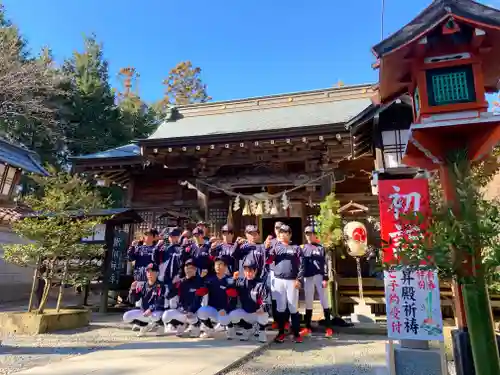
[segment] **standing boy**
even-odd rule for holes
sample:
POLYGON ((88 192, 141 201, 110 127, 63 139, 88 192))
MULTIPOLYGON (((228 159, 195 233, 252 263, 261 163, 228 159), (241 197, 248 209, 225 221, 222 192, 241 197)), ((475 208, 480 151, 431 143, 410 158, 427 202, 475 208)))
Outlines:
POLYGON ((139 302, 140 307, 126 312, 123 317, 124 322, 136 324, 142 326, 139 332, 140 336, 156 328, 161 319, 164 306, 164 286, 157 280, 158 272, 158 265, 151 263, 146 268, 147 281, 143 282, 133 281, 129 294, 129 302, 134 303, 139 302))
POLYGON ((257 243, 259 240, 260 235, 257 226, 253 225, 246 225, 245 232, 246 240, 238 238, 233 248, 232 255, 235 261, 235 263, 239 265, 237 270, 238 274, 243 274, 243 264, 248 261, 249 262, 256 265, 256 279, 266 282, 267 275, 265 269, 266 263, 266 253, 265 246, 257 243))
POLYGON ((234 246, 233 242, 233 238, 234 234, 232 226, 226 224, 221 228, 222 238, 222 242, 215 241, 211 243, 211 255, 216 258, 222 256, 231 261, 227 265, 228 270, 228 274, 232 276, 237 269, 235 269, 235 263, 232 257, 232 250, 234 246))
POLYGON ((283 343, 285 339, 286 309, 289 308, 292 324, 292 330, 294 341, 300 343, 303 341, 300 335, 300 316, 298 312, 298 308, 299 290, 301 286, 299 279, 299 272, 301 252, 300 246, 290 244, 291 232, 290 226, 282 225, 279 230, 280 238, 281 242, 269 250, 269 262, 274 261, 274 292, 277 305, 277 319, 279 332, 275 339, 276 343, 283 343))
POLYGON ((134 279, 137 281, 146 281, 146 267, 153 262, 153 254, 155 247, 155 242, 159 232, 155 229, 151 229, 144 233, 143 244, 141 245, 134 243, 131 246, 128 251, 128 259, 130 262, 134 262, 134 279))
POLYGON ((326 291, 328 280, 328 266, 326 262, 326 258, 325 249, 318 241, 313 228, 308 225, 304 230, 307 242, 305 245, 302 245, 302 252, 301 265, 299 275, 299 279, 304 286, 306 307, 305 316, 305 328, 301 330, 301 336, 306 336, 311 334, 311 325, 313 310, 314 293, 316 288, 324 312, 326 331, 326 336, 330 338, 333 334, 330 324, 331 311, 328 303, 328 299, 326 291))

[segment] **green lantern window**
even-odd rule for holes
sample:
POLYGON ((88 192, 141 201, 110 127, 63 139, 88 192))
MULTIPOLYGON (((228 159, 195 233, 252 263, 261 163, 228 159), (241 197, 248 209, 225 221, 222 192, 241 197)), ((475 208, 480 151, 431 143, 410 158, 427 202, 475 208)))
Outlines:
POLYGON ((427 70, 426 77, 427 83, 429 106, 438 106, 442 105, 475 102, 476 98, 474 83, 474 78, 472 68, 470 65, 451 67, 427 70))
POLYGON ((413 98, 415 115, 418 116, 419 116, 420 110, 420 98, 419 91, 418 87, 416 87, 414 93, 413 98))

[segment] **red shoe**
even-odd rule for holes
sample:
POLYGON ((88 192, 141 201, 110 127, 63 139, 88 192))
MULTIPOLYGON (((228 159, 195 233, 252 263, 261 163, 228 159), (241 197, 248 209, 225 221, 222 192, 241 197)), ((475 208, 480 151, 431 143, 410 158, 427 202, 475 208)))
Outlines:
POLYGON ((303 339, 302 336, 299 335, 299 336, 293 338, 293 341, 296 343, 303 343, 303 339))
POLYGON ((284 343, 285 339, 285 335, 283 334, 279 334, 275 337, 274 342, 277 343, 284 343))
POLYGON ((332 337, 334 333, 334 332, 331 328, 327 328, 326 330, 325 337, 332 337))
POLYGON ((271 328, 273 330, 278 330, 279 328, 279 327, 277 322, 273 322, 271 328))
POLYGON ((290 324, 291 323, 287 322, 285 324, 285 329, 286 331, 290 330, 290 324))
POLYGON ((312 332, 311 329, 307 328, 303 328, 300 332, 300 335, 301 337, 310 336, 312 332))

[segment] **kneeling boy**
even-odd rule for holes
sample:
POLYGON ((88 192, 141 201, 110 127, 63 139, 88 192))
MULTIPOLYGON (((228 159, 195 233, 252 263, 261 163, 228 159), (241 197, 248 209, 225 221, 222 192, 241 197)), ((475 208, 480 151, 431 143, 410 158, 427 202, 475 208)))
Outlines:
POLYGON ((155 264, 151 264, 146 267, 146 273, 147 281, 143 282, 133 281, 129 294, 129 302, 134 303, 139 302, 140 308, 126 312, 123 317, 124 322, 137 324, 142 326, 138 334, 141 336, 155 328, 161 320, 164 304, 164 286, 157 280, 158 272, 158 266, 155 264))
POLYGON ((203 332, 202 337, 212 337, 214 330, 214 324, 218 324, 221 327, 227 327, 227 338, 232 340, 235 336, 234 327, 230 320, 229 313, 235 309, 237 301, 237 292, 234 286, 235 283, 233 278, 227 275, 227 270, 229 261, 228 257, 221 256, 215 259, 215 276, 208 276, 205 280, 205 285, 207 289, 208 297, 208 305, 200 308, 197 315, 203 324, 203 332))
POLYGON ((201 305, 202 299, 206 292, 202 278, 197 273, 197 269, 192 260, 188 259, 184 266, 185 277, 170 290, 166 298, 170 301, 170 308, 163 313, 162 320, 166 326, 171 325, 176 328, 176 336, 181 336, 188 330, 191 337, 200 337, 200 323, 197 316, 197 312, 201 305), (175 306, 174 299, 176 292, 178 296, 177 306, 175 306))
POLYGON ((234 324, 242 323, 244 330, 240 340, 245 341, 249 340, 250 336, 255 332, 253 328, 255 324, 258 324, 257 336, 260 342, 266 342, 267 340, 265 329, 269 319, 267 308, 268 292, 266 284, 260 280, 256 279, 256 273, 259 265, 248 259, 243 265, 244 278, 239 278, 235 280, 235 284, 241 304, 241 308, 232 311, 230 315, 231 321, 234 324))

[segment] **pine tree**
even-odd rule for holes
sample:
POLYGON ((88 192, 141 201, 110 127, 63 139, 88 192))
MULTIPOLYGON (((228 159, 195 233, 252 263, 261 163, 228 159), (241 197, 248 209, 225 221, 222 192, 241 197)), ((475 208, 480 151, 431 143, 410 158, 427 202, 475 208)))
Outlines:
POLYGON ((95 36, 85 37, 83 52, 74 52, 72 58, 66 60, 62 68, 63 72, 68 78, 67 90, 69 99, 66 104, 69 110, 64 118, 67 123, 66 127, 67 149, 70 156, 92 153, 123 145, 129 141, 126 129, 122 125, 120 121, 120 113, 115 103, 115 98, 109 83, 108 64, 103 55, 102 45, 97 42, 95 36))

